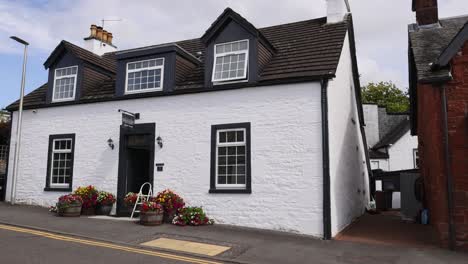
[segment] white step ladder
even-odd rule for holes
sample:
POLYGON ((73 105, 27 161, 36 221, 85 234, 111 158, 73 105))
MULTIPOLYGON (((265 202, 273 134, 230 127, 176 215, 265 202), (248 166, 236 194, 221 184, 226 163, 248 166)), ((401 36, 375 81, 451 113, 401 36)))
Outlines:
POLYGON ((137 210, 138 205, 140 205, 144 202, 149 200, 149 199, 152 195, 152 187, 151 183, 147 182, 145 182, 140 188, 137 198, 130 218, 131 218, 132 220, 135 213, 140 213, 140 210, 137 210), (146 185, 150 186, 147 194, 143 194, 143 190, 146 185))

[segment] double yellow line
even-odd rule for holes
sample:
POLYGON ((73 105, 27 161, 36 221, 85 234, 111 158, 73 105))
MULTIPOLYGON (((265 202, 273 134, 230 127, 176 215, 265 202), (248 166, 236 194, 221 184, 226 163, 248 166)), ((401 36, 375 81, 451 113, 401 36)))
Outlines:
POLYGON ((147 250, 125 246, 118 245, 109 243, 76 238, 68 236, 58 235, 51 233, 36 230, 32 229, 23 228, 0 224, 0 229, 30 234, 47 238, 52 239, 70 242, 112 249, 134 253, 158 257, 167 259, 183 261, 188 263, 207 264, 222 264, 219 262, 215 262, 197 258, 186 257, 177 255, 147 250))

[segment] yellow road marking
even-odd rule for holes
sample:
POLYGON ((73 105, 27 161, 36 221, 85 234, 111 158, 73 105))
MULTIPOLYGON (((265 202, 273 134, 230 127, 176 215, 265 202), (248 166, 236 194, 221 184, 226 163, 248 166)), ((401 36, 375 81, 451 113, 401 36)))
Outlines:
POLYGON ((104 242, 92 241, 93 240, 82 239, 45 232, 36 230, 5 225, 0 224, 0 229, 18 232, 31 234, 48 238, 58 240, 71 242, 113 249, 129 252, 159 257, 169 259, 182 261, 190 263, 205 264, 221 264, 220 262, 216 262, 195 258, 181 256, 173 254, 158 252, 147 250, 118 245, 104 242))

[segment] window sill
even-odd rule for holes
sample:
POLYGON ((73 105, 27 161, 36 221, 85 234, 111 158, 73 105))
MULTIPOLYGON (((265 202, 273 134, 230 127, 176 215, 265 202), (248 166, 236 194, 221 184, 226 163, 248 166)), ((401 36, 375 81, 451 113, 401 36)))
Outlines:
POLYGON ((252 190, 250 189, 211 189, 210 188, 209 193, 223 193, 240 194, 251 194, 252 192, 252 190))
POLYGON ((72 188, 71 187, 65 188, 56 188, 46 187, 45 186, 44 191, 59 192, 71 192, 72 190, 72 188))

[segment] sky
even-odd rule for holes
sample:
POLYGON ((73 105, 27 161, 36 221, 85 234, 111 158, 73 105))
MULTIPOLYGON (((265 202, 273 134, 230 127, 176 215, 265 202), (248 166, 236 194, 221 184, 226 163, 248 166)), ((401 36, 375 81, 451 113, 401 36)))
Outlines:
MULTIPOLYGON (((46 82, 47 72, 42 64, 62 39, 83 46, 83 38, 89 36, 89 25, 100 24, 102 19, 118 19, 122 21, 105 23, 105 29, 114 34, 113 43, 120 49, 132 48, 200 37, 226 7, 231 7, 258 28, 326 16, 326 0, 184 0, 160 1, 152 0, 83 0, 77 1, 13 0, 0 0, 0 81, 0 108, 5 107, 19 97, 21 77, 23 46, 8 38, 13 35, 23 38, 29 42, 26 84, 26 94, 46 82)), ((349 0, 353 14, 358 61, 362 86, 369 82, 392 81, 403 90, 407 88, 407 25, 415 22, 415 16, 411 9, 411 0, 349 0)), ((449 17, 468 14, 468 0, 439 0, 439 17, 449 17)))

